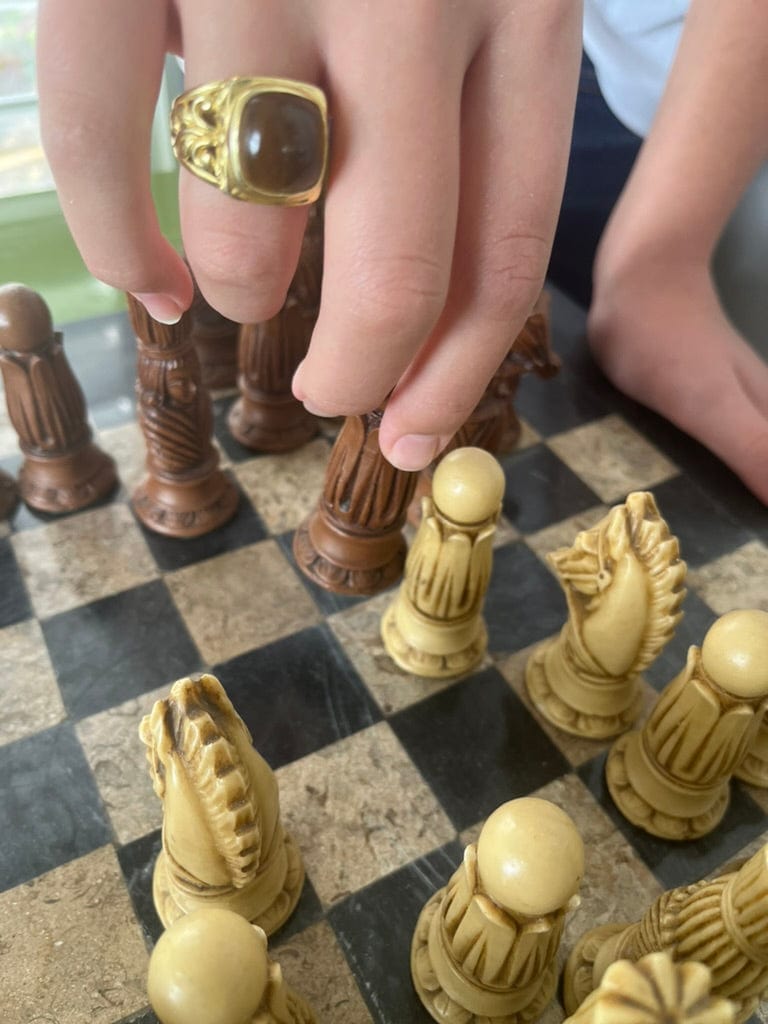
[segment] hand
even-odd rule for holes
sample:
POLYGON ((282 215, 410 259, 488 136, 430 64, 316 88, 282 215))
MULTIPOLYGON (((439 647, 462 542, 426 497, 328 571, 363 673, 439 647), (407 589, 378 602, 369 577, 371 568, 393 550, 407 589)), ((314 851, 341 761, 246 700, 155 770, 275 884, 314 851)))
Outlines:
MULTIPOLYGON (((426 466, 469 415, 529 313, 544 280, 564 179, 581 44, 579 0, 231 0, 226 5, 206 0, 99 0, 40 0, 38 85, 43 139, 69 226, 90 271, 99 279, 138 296, 156 318, 174 320, 191 302, 192 284, 184 263, 160 233, 149 190, 149 153, 152 116, 166 50, 184 53, 187 87, 236 75, 271 75, 311 81, 326 89, 332 123, 331 168, 326 202, 324 283, 320 313, 309 352, 294 379, 294 392, 310 409, 330 416, 365 412, 389 398, 380 433, 382 451, 395 465, 412 470, 426 466)), ((204 297, 221 313, 242 323, 263 320, 279 311, 297 262, 307 210, 256 206, 232 199, 183 170, 179 188, 184 249, 204 297)))

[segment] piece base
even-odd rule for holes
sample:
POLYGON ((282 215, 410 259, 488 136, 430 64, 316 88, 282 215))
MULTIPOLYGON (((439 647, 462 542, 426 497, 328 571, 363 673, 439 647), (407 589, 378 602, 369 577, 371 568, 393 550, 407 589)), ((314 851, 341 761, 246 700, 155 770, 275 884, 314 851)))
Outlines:
MULTIPOLYGON (((387 559, 376 565, 364 568, 354 565, 345 565, 339 560, 332 560, 316 548, 310 535, 312 515, 299 526, 294 535, 293 552, 299 569, 311 580, 324 589, 348 596, 372 596, 381 592, 399 580, 402 575, 407 550, 405 541, 400 531, 392 537, 391 553, 387 559)), ((366 540, 358 536, 353 539, 358 555, 366 540)), ((377 549, 381 549, 381 538, 377 537, 372 540, 377 549)))
POLYGON ((273 453, 284 453, 300 448, 319 433, 319 424, 317 418, 307 412, 301 403, 289 396, 291 401, 281 399, 271 402, 255 403, 242 397, 232 406, 228 416, 228 426, 233 437, 242 445, 252 450, 273 453))
POLYGON ((230 890, 220 895, 214 892, 197 896, 184 895, 184 905, 179 904, 174 895, 175 887, 172 883, 167 867, 167 860, 163 851, 158 855, 153 874, 153 899, 156 911, 165 929, 192 910, 217 906, 234 911, 263 929, 268 936, 277 931, 288 919, 295 909, 302 891, 305 875, 303 863, 298 848, 290 835, 286 833, 284 842, 287 861, 287 869, 283 887, 267 909, 254 914, 252 907, 258 892, 257 884, 230 890))
POLYGON ((563 975, 563 1004, 567 1014, 572 1015, 592 991, 596 987, 593 980, 595 959, 606 940, 624 930, 628 926, 623 924, 607 924, 590 930, 579 939, 567 960, 563 975))
POLYGON ((9 475, 0 470, 0 521, 9 518, 17 506, 19 499, 19 492, 15 480, 9 475))
POLYGON ((546 643, 534 651, 527 663, 525 673, 526 688, 531 701, 543 718, 563 731, 576 736, 593 740, 604 740, 619 735, 631 727, 640 715, 642 704, 642 697, 638 685, 634 684, 634 692, 625 708, 610 716, 584 713, 565 703, 558 695, 549 683, 544 662, 550 644, 546 643))
POLYGON ((19 474, 19 492, 25 503, 35 510, 55 514, 64 514, 81 510, 102 501, 114 490, 118 479, 114 460, 91 442, 84 449, 70 455, 46 457, 27 455, 19 474))
POLYGON ((146 527, 154 532, 173 537, 187 539, 207 534, 230 520, 236 513, 239 503, 239 493, 229 477, 220 469, 204 478, 188 482, 175 482, 148 476, 138 485, 133 494, 131 503, 136 515, 146 527))
POLYGON ((668 840, 683 841, 701 838, 711 832, 721 821, 728 806, 730 794, 727 782, 713 800, 712 804, 705 812, 689 817, 674 816, 658 810, 641 797, 633 786, 626 769, 626 750, 629 743, 637 734, 631 733, 619 738, 610 750, 605 767, 605 776, 609 792, 616 806, 628 821, 652 835, 668 840))
POLYGON ((478 620, 477 632, 471 643, 461 650, 443 654, 436 654, 419 649, 409 644, 397 626, 396 605, 394 601, 387 610, 381 620, 381 635, 386 651, 395 663, 405 671, 422 677, 440 679, 464 675, 481 664, 487 650, 487 631, 482 619, 478 620))

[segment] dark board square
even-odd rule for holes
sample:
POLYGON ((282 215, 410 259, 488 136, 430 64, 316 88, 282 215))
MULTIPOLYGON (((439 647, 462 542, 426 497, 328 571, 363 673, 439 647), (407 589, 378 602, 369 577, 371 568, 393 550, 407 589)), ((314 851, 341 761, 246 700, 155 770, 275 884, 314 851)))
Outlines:
POLYGON ((494 552, 493 569, 484 607, 484 616, 489 636, 489 650, 495 654, 513 652, 541 640, 559 630, 567 615, 565 600, 558 582, 538 557, 521 541, 500 547, 494 552))
POLYGON ((0 862, 0 891, 13 887, 93 850, 109 841, 110 834, 96 786, 70 723, 63 723, 48 730, 0 747, 0 777, 4 780, 0 792, 0 832, 2 851, 0 862))
POLYGON ((329 909, 328 918, 376 1024, 428 1024, 432 1019, 422 1005, 411 981, 410 950, 413 934, 421 909, 434 893, 446 883, 460 863, 463 851, 456 841, 427 855, 360 891, 329 909))
POLYGON ((119 863, 136 916, 144 936, 145 942, 149 948, 156 943, 164 929, 155 909, 152 892, 154 866, 162 847, 161 829, 157 829, 118 849, 117 854, 119 863))
POLYGON ((701 490, 694 482, 683 476, 677 476, 656 486, 653 492, 661 514, 680 543, 680 555, 690 567, 698 567, 735 550, 751 539, 750 532, 715 501, 701 490))
POLYGON ((567 772, 569 767, 565 759, 510 688, 495 668, 489 668, 398 713, 389 720, 394 731, 430 786, 458 831, 478 823, 502 803, 535 790, 567 772))
POLYGON ((196 563, 265 539, 268 535, 258 515, 239 487, 240 497, 237 513, 232 519, 215 530, 200 537, 183 539, 168 537, 150 530, 139 522, 143 534, 158 567, 164 572, 171 572, 196 563))
POLYGON ((148 1008, 123 1019, 116 1023, 119 1024, 159 1024, 158 1020, 152 1010, 148 1008))
POLYGON ((24 582, 16 560, 10 540, 6 538, 0 538, 0 628, 14 624, 32 616, 31 606, 24 582))
POLYGON ((732 783, 730 804, 720 824, 709 834, 695 841, 675 842, 658 838, 631 824, 621 813, 612 800, 606 784, 604 771, 607 752, 578 768, 578 774, 627 839, 635 851, 645 862, 666 889, 694 882, 707 876, 734 857, 749 843, 760 835, 766 828, 766 815, 737 783, 732 783))
POLYGON ((555 377, 543 379, 531 375, 522 382, 514 404, 518 414, 542 436, 547 437, 587 424, 606 415, 610 410, 610 403, 602 401, 583 386, 582 382, 566 369, 562 369, 555 377))
POLYGON ((63 701, 70 715, 81 719, 200 669, 200 657, 163 582, 159 580, 60 614, 42 621, 41 625, 62 694, 63 701))
POLYGON ((506 481, 503 509, 505 516, 524 533, 534 532, 576 515, 580 512, 599 504, 599 499, 589 487, 563 462, 549 449, 540 443, 504 459, 502 463, 506 481))
POLYGON ((373 724, 381 719, 381 713, 328 627, 323 625, 310 628, 236 658, 213 669, 252 734, 255 747, 274 769, 373 724))

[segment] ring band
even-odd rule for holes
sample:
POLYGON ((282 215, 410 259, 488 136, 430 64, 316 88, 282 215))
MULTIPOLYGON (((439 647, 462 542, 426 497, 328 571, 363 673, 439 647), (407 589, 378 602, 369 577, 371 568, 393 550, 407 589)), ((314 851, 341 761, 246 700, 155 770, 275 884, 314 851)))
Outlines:
POLYGON ((174 101, 171 112, 171 134, 173 149, 178 161, 192 173, 236 198, 260 204, 295 206, 313 203, 322 192, 328 162, 328 127, 326 98, 321 89, 303 82, 271 77, 237 77, 205 84, 182 93, 174 101))

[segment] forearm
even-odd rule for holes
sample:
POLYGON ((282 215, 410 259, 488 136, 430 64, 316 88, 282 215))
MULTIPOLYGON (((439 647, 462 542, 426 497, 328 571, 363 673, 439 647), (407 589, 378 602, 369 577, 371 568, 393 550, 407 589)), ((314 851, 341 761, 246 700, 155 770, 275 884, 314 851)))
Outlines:
POLYGON ((621 200, 614 219, 621 223, 623 238, 631 237, 637 246, 667 247, 708 258, 741 195, 768 152, 768 9, 762 0, 692 0, 678 51, 658 113, 621 200))

